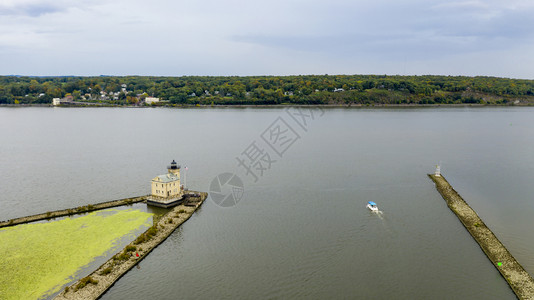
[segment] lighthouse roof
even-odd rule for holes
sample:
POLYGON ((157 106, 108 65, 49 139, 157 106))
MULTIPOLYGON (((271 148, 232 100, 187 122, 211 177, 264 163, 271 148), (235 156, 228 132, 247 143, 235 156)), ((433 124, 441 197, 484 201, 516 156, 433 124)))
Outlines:
POLYGON ((169 173, 167 174, 159 175, 152 179, 152 181, 156 181, 160 182, 165 183, 176 181, 180 180, 179 179, 179 177, 175 174, 169 173))

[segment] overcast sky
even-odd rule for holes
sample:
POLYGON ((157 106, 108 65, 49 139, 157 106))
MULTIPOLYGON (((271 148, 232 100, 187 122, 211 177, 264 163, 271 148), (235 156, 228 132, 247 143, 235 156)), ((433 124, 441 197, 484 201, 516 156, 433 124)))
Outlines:
POLYGON ((272 0, 268 1, 208 0, 0 0, 0 75, 16 74, 21 75, 242 75, 361 74, 419 75, 428 74, 455 75, 482 75, 534 79, 534 0, 403 0, 328 0, 272 0))

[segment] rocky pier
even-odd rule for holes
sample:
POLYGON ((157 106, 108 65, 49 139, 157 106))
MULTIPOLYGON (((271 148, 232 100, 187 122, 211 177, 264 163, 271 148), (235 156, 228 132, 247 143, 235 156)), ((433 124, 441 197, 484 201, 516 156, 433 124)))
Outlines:
POLYGON ((434 181, 437 189, 447 203, 448 207, 453 211, 487 256, 507 282, 519 299, 534 299, 534 280, 525 270, 493 233, 485 224, 477 214, 453 188, 443 176, 437 176, 434 174, 427 175, 434 181))

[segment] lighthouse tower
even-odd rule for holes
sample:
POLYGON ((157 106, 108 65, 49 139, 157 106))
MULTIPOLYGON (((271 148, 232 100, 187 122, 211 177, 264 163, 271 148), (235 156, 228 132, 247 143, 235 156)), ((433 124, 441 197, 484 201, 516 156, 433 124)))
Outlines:
POLYGON ((440 167, 439 163, 437 166, 436 164, 435 176, 437 177, 441 177, 440 167))
POLYGON ((180 169, 181 167, 173 160, 169 166, 167 168, 169 173, 174 174, 179 177, 180 177, 180 169))

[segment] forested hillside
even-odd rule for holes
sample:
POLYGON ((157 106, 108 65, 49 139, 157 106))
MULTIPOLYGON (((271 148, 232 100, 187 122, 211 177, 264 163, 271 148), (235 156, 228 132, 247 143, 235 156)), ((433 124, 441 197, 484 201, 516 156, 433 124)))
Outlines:
POLYGON ((0 104, 51 104, 53 98, 68 98, 75 102, 100 103, 115 105, 143 105, 146 97, 156 97, 169 102, 161 102, 152 105, 232 105, 245 104, 249 105, 300 104, 445 104, 471 103, 492 104, 534 104, 534 80, 525 80, 490 77, 436 76, 340 75, 308 75, 304 76, 268 76, 222 77, 197 76, 191 77, 104 76, 94 77, 36 77, 0 76, 0 104))

